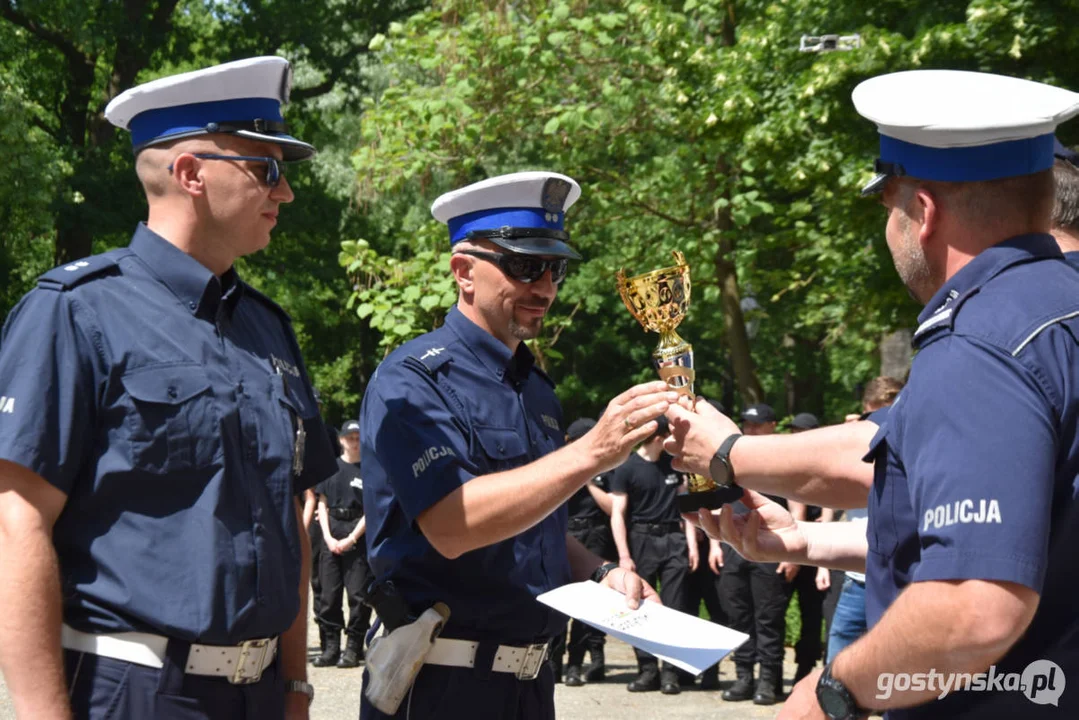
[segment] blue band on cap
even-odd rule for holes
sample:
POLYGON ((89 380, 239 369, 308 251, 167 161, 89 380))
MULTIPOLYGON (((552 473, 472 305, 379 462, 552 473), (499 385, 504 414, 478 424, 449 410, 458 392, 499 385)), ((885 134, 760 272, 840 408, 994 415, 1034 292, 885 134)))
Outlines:
POLYGON ((549 213, 540 208, 499 208, 472 212, 449 220, 448 225, 452 244, 464 239, 468 232, 475 230, 491 230, 503 227, 532 228, 539 228, 563 230, 564 212, 549 213))
POLYGON ((150 109, 139 114, 128 123, 133 145, 137 147, 159 138, 202 130, 211 122, 234 122, 261 119, 278 122, 283 121, 279 100, 267 98, 243 98, 150 109))
POLYGON ((1052 168, 1054 160, 1054 135, 1050 133, 1043 136, 970 147, 936 148, 919 145, 880 135, 880 157, 882 161, 901 164, 906 175, 919 179, 952 182, 976 182, 1030 174, 1052 168))

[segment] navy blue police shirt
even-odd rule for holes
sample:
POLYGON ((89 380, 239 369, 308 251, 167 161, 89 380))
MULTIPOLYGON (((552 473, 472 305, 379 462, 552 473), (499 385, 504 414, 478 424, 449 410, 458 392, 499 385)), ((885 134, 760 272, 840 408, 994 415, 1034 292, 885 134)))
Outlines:
POLYGON ((364 495, 370 565, 378 581, 392 581, 415 614, 442 600, 452 611, 443 636, 523 644, 549 638, 564 628, 565 618, 533 598, 570 580, 566 543, 567 515, 564 505, 519 536, 448 559, 435 551, 415 522, 420 514, 475 477, 521 467, 561 447, 564 436, 561 409, 551 381, 536 365, 524 342, 514 352, 453 307, 441 328, 404 344, 383 360, 365 393, 361 412, 364 495))
POLYGON ((60 561, 64 622, 79 630, 95 633, 142 631, 211 644, 230 644, 285 632, 299 611, 300 549, 293 497, 336 469, 294 335, 286 313, 229 271, 219 280, 204 266, 140 224, 129 247, 81 260, 46 273, 8 316, 0 343, 0 394, 8 399, 0 410, 0 456, 35 472, 68 496, 52 537, 60 561), (302 472, 293 473, 296 424, 302 421, 306 433, 302 472))
POLYGON ((1079 618, 1075 598, 1079 588, 1079 565, 1074 558, 1079 539, 1079 274, 1065 262, 1050 235, 1020 236, 985 250, 951 278, 925 308, 913 341, 918 350, 908 383, 882 422, 866 459, 875 461, 875 478, 869 501, 867 576, 867 616, 872 626, 905 587, 915 582, 975 579, 1021 584, 1041 594, 1036 614, 1024 637, 985 676, 962 681, 964 689, 917 708, 889 711, 887 718, 1002 718, 1079 717, 1079 689, 1070 687, 1061 695, 1064 677, 1079 678, 1079 618))
POLYGON ((1073 251, 1064 253, 1064 257, 1067 262, 1075 268, 1079 269, 1079 251, 1073 251))

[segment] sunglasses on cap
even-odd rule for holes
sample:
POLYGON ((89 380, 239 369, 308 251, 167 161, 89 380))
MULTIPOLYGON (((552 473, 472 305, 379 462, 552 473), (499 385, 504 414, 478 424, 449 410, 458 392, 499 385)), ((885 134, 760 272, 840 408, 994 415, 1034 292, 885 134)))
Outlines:
POLYGON ((504 274, 516 281, 524 283, 532 283, 541 279, 548 269, 551 271, 551 282, 557 285, 563 281, 568 271, 569 262, 567 258, 546 259, 536 256, 513 253, 499 253, 475 250, 461 250, 456 253, 480 258, 496 264, 504 274))
MULTIPOLYGON (((264 182, 269 188, 276 188, 285 174, 284 161, 270 156, 257 156, 227 155, 203 153, 192 153, 193 156, 200 159, 211 160, 241 161, 261 163, 268 165, 264 182)), ((167 168, 171 174, 174 165, 170 164, 167 168)))

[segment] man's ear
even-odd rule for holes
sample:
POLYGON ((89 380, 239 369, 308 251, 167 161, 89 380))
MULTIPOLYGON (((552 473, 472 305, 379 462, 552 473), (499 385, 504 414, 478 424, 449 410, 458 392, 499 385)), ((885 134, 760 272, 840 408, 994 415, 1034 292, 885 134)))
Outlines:
POLYGON ((470 295, 474 292, 475 281, 474 276, 474 259, 469 256, 457 253, 451 255, 450 264, 450 268, 456 282, 460 290, 463 294, 470 295))
POLYGON ((937 196, 931 191, 924 187, 917 187, 914 192, 914 196, 909 208, 916 214, 911 219, 920 224, 919 243, 923 249, 927 247, 940 222, 940 214, 941 208, 937 196))
POLYGON ((190 153, 183 153, 176 157, 172 164, 172 171, 173 181, 177 183, 182 190, 190 195, 197 196, 203 196, 206 192, 205 182, 200 173, 201 167, 199 160, 190 153))

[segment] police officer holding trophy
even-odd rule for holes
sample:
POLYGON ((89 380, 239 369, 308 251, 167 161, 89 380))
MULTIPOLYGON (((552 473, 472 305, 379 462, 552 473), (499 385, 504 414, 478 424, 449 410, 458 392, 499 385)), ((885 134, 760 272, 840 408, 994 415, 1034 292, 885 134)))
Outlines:
POLYGON ((453 253, 450 266, 460 296, 441 328, 402 345, 382 362, 366 391, 361 412, 364 497, 370 562, 377 581, 369 597, 390 633, 375 639, 367 654, 361 717, 445 717, 446 708, 459 708, 471 718, 553 718, 553 676, 545 658, 549 641, 565 627, 565 617, 534 600, 536 595, 574 580, 594 579, 626 593, 629 606, 656 594, 634 574, 596 556, 567 534, 566 501, 589 480, 621 463, 635 445, 655 431, 656 420, 678 396, 661 381, 638 385, 611 400, 596 426, 565 448, 562 414, 551 379, 538 367, 525 341, 536 337, 576 254, 568 244, 563 215, 581 193, 573 179, 552 172, 525 172, 488 179, 442 196, 432 206, 433 217, 447 224, 453 253), (441 635, 431 644, 431 632, 442 626, 441 635), (414 676, 400 668, 419 668, 414 676))
MULTIPOLYGON (((850 523, 795 523, 786 511, 755 492, 746 492, 746 515, 700 513, 701 525, 748 556, 865 571, 869 632, 797 686, 780 717, 860 718, 868 708, 887 711, 886 718, 960 718, 1069 717, 1079 714, 1079 694, 1066 692, 1065 679, 1079 668, 1079 618, 1073 610, 1079 571, 1072 557, 1079 535, 1079 280, 1049 233, 1053 199, 1053 129, 1079 112, 1079 94, 1030 81, 978 73, 936 70, 898 73, 867 80, 854 91, 855 108, 879 126, 881 155, 867 193, 878 194, 888 213, 886 238, 901 279, 925 307, 914 336, 917 353, 908 383, 884 417, 865 458, 873 463, 867 536, 850 523)), ((714 469, 721 483, 744 474, 744 482, 777 488, 758 478, 765 450, 773 467, 792 461, 816 438, 832 440, 857 433, 852 424, 836 431, 814 430, 775 444, 739 437, 714 469)), ((701 415, 673 408, 674 439, 670 448, 691 469, 704 471, 732 425, 700 403, 701 415)), ((799 480, 787 491, 829 507, 846 491, 799 480)))

